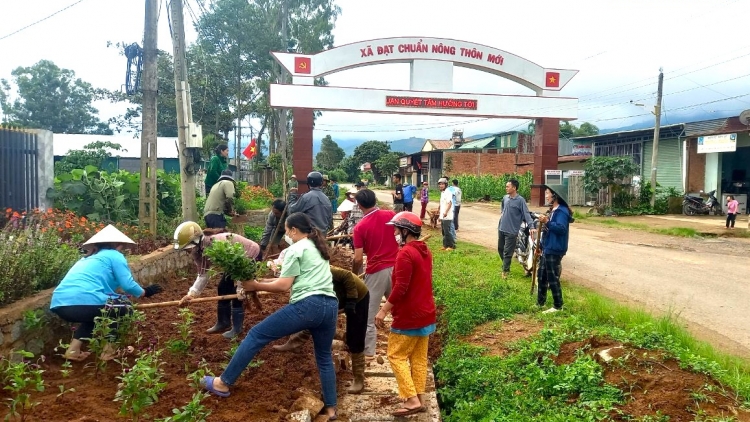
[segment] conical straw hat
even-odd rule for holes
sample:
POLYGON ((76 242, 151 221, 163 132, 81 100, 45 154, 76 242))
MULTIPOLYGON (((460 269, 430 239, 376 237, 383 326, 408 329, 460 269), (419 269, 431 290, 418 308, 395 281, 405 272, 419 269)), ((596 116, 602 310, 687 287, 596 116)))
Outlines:
POLYGON ((124 243, 135 244, 135 242, 112 225, 110 224, 90 238, 84 245, 94 244, 99 243, 124 243))

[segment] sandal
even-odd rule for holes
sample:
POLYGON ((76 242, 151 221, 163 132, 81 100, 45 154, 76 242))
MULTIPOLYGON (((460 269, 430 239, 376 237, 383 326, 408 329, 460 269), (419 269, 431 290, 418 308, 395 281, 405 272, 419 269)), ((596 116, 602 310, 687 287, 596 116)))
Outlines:
POLYGON ((415 408, 411 408, 402 407, 400 408, 396 411, 391 414, 392 416, 397 417, 403 417, 413 415, 427 410, 422 406, 415 408))
POLYGON ((213 384, 216 377, 212 376, 205 376, 201 381, 201 385, 209 392, 217 396, 224 398, 229 397, 231 393, 229 391, 225 392, 217 390, 214 388, 213 384))

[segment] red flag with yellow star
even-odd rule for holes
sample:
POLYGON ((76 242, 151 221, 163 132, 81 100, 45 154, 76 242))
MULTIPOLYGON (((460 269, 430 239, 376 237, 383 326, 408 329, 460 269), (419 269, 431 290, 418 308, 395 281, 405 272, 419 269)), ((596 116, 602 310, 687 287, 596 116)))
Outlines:
POLYGON ((249 145, 243 150, 242 154, 247 157, 248 160, 250 160, 256 155, 257 151, 256 143, 256 139, 252 139, 249 145))
POLYGON ((559 88, 560 84, 560 76, 559 72, 546 72, 545 83, 545 87, 552 88, 559 88))

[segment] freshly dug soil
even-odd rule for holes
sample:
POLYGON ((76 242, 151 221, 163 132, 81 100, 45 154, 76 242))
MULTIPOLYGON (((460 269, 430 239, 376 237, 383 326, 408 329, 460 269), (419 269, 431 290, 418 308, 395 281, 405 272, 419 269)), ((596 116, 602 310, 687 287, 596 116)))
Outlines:
POLYGON ((610 414, 611 420, 629 420, 650 417, 658 419, 659 415, 669 417, 669 421, 678 422, 692 421, 710 417, 723 418, 733 418, 737 421, 750 421, 750 412, 741 408, 742 403, 737 400, 734 392, 721 386, 717 381, 706 375, 689 371, 681 368, 677 360, 667 357, 661 351, 640 349, 605 338, 594 337, 584 341, 564 344, 555 360, 560 365, 574 362, 581 350, 592 356, 603 365, 605 382, 616 386, 626 393, 625 402, 610 414), (613 360, 605 362, 600 355, 604 350, 613 360))
MULTIPOLYGON (((224 399, 211 396, 202 403, 212 411, 208 421, 279 421, 284 419, 296 398, 295 390, 303 388, 320 395, 319 379, 311 341, 302 348, 301 353, 281 353, 273 351, 269 345, 258 354, 253 363, 260 366, 248 368, 233 388, 231 397, 224 399)), ((74 361, 72 374, 64 379, 60 371, 63 361, 59 356, 49 357, 43 365, 46 390, 32 395, 33 401, 40 402, 27 421, 115 421, 129 419, 118 414, 122 402, 113 402, 122 368, 115 362, 109 362, 105 372, 95 375, 93 356, 81 363, 74 361), (66 389, 76 389, 59 396, 61 384, 66 389)), ((228 363, 231 343, 220 335, 209 335, 204 332, 216 322, 216 302, 192 304, 190 308, 195 314, 195 321, 192 326, 193 342, 189 355, 175 355, 166 350, 162 353, 165 388, 160 394, 158 402, 144 411, 149 415, 140 420, 154 420, 172 415, 172 409, 181 407, 189 401, 194 392, 185 376, 197 369, 200 359, 205 359, 213 373, 217 375, 222 374, 222 364, 228 363)), ((177 307, 146 309, 147 321, 142 330, 144 348, 154 339, 162 349, 169 339, 178 338, 177 327, 172 324, 179 321, 177 307)), ((245 314, 245 332, 271 313, 288 303, 288 294, 268 294, 259 296, 264 308, 262 314, 253 308, 245 314)), ((165 292, 142 302, 160 302, 180 299, 193 281, 193 276, 173 277, 164 283, 165 292)), ((343 394, 352 374, 342 370, 337 373, 339 396, 343 394)), ((214 295, 216 283, 212 281, 203 296, 214 295)), ((7 393, 0 390, 0 400, 5 401, 7 393)), ((273 344, 281 344, 287 340, 282 339, 273 344)), ((338 324, 343 327, 343 315, 338 324)))

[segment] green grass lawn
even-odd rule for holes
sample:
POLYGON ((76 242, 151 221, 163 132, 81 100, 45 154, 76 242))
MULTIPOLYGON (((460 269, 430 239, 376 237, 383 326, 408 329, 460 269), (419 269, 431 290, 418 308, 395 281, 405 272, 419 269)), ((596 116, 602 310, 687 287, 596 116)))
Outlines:
MULTIPOLYGON (((585 421, 610 420, 618 407, 627 401, 631 393, 604 382, 602 366, 583 350, 570 364, 556 364, 553 359, 562 344, 603 336, 639 349, 658 349, 679 361, 682 368, 710 375, 719 381, 723 393, 734 398, 738 407, 747 407, 750 394, 750 365, 743 360, 719 353, 706 343, 695 340, 671 317, 654 317, 645 311, 626 307, 592 292, 563 282, 565 311, 543 316, 530 295, 530 278, 524 277, 518 265, 514 264, 508 281, 500 280, 500 261, 495 252, 483 247, 461 242, 455 252, 439 252, 440 236, 434 236, 429 242, 434 253, 434 292, 440 310, 439 331, 443 344, 442 352, 434 367, 444 421, 585 421), (499 326, 519 316, 543 323, 544 329, 531 337, 509 345, 511 352, 503 357, 487 356, 484 348, 470 344, 464 339, 479 325, 495 320, 499 326)), ((622 420, 665 421, 670 420, 656 413, 654 418, 631 418, 627 415, 618 415, 622 420)), ((706 397, 699 391, 694 391, 696 403, 706 397)), ((731 420, 707 417, 694 419, 708 421, 731 420)))

